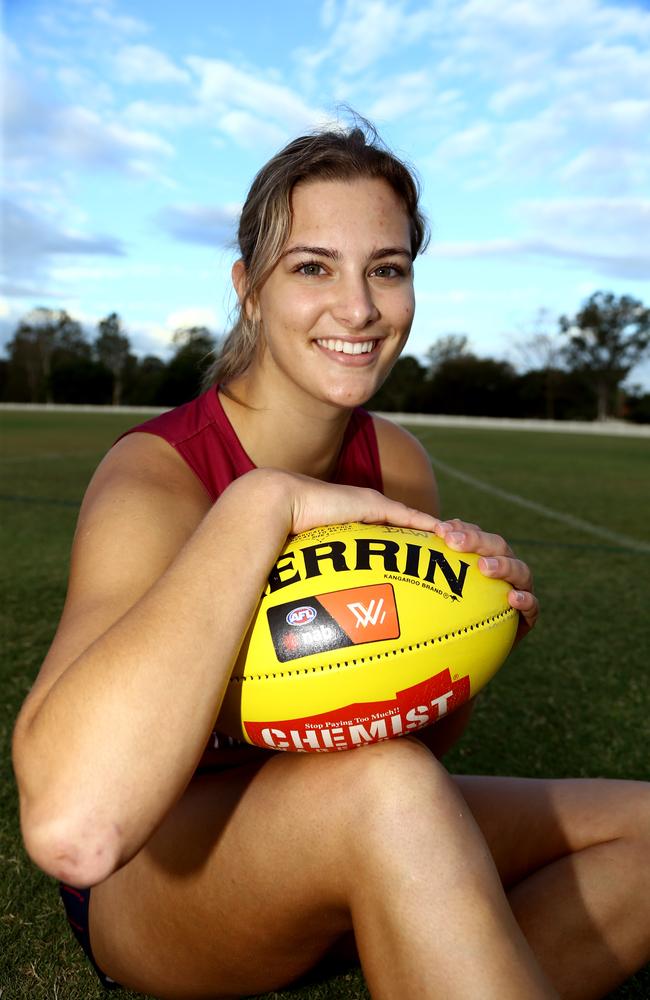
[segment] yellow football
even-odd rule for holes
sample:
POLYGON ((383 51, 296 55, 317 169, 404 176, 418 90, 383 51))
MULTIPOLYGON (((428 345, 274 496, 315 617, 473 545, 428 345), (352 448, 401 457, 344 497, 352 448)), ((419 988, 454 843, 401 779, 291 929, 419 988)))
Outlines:
POLYGON ((485 577, 477 567, 479 555, 454 552, 433 533, 391 526, 353 523, 313 529, 290 538, 275 564, 232 673, 217 724, 219 731, 261 747, 276 750, 319 752, 348 749, 410 733, 436 722, 475 695, 494 675, 508 655, 516 633, 518 614, 507 602, 508 583, 485 577))

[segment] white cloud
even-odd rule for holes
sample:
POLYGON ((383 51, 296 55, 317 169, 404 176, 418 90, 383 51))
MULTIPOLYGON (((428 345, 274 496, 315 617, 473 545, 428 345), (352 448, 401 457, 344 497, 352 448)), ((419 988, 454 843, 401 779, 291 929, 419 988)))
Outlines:
POLYGON ((0 43, 1 65, 3 68, 7 63, 19 64, 22 58, 19 48, 10 37, 0 30, 0 43))
POLYGON ((128 331, 137 352, 141 354, 158 354, 172 349, 174 333, 178 330, 199 326, 204 326, 214 333, 220 332, 220 318, 213 307, 192 305, 180 308, 171 312, 160 322, 136 321, 129 323, 128 331))
POLYGON ((647 30, 645 34, 645 44, 641 33, 633 35, 631 39, 623 37, 620 32, 614 32, 610 35, 605 34, 598 40, 590 40, 588 32, 579 36, 580 41, 573 52, 569 52, 561 74, 567 82, 586 77, 602 81, 606 87, 611 86, 611 77, 615 73, 617 86, 623 85, 626 90, 632 84, 635 92, 647 94, 650 90, 650 83, 646 74, 650 57, 647 46, 650 42, 650 16, 646 15, 647 30))
POLYGON ((119 34, 124 35, 132 35, 148 33, 150 29, 148 24, 141 19, 119 14, 115 14, 108 3, 98 3, 92 6, 91 14, 95 21, 99 23, 102 27, 106 27, 119 34))
POLYGON ((426 69, 414 72, 398 75, 383 81, 382 95, 368 108, 368 114, 371 119, 395 120, 437 100, 431 75, 426 69))
POLYGON ((532 99, 540 96, 545 92, 547 85, 543 80, 516 80, 497 90, 491 97, 489 101, 490 108, 499 115, 506 114, 519 105, 527 103, 532 99))
POLYGON ((581 243, 586 250, 604 255, 637 256, 640 261, 650 258, 650 198, 602 198, 591 198, 531 200, 522 202, 519 207, 519 215, 535 228, 536 232, 551 238, 573 244, 581 243))
POLYGON ((117 52, 114 61, 115 71, 121 83, 187 83, 191 80, 189 74, 175 65, 163 52, 146 45, 125 46, 117 52))
POLYGON ((60 159, 69 167, 114 169, 124 172, 139 172, 138 163, 142 158, 156 160, 172 157, 174 151, 172 146, 153 132, 124 125, 112 114, 102 113, 80 105, 60 104, 29 90, 18 77, 10 81, 4 109, 7 147, 7 166, 10 179, 12 168, 17 176, 24 177, 42 171, 42 164, 50 164, 53 159, 60 159))
POLYGON ((501 164, 504 174, 521 168, 527 175, 537 175, 561 164, 571 143, 571 124, 561 107, 550 105, 530 117, 514 120, 501 126, 501 141, 494 148, 495 159, 501 164))
POLYGON ((393 55, 399 48, 407 46, 420 39, 435 17, 434 13, 425 7, 413 13, 407 13, 401 0, 343 0, 340 6, 328 5, 325 28, 332 28, 331 35, 320 49, 300 48, 294 52, 294 58, 304 79, 308 81, 325 62, 336 62, 336 73, 344 80, 357 76, 372 67, 381 59, 393 55))
POLYGON ((197 105, 138 100, 130 103, 123 109, 122 120, 132 125, 158 128, 171 130, 195 125, 204 120, 206 116, 203 109, 197 105))
POLYGON ((176 239, 186 242, 209 246, 215 248, 230 245, 236 237, 237 224, 241 205, 225 205, 181 204, 168 206, 159 213, 157 221, 159 226, 176 239))
POLYGON ((490 149, 493 139, 493 128, 488 122, 480 121, 443 139, 437 146, 435 152, 435 158, 438 163, 444 160, 464 159, 475 156, 490 149))
POLYGON ((165 328, 172 331, 200 326, 204 326, 214 329, 218 322, 217 312, 211 307, 192 306, 182 308, 174 311, 167 316, 164 324, 165 328))
POLYGON ((509 266, 517 262, 526 263, 535 260, 583 269, 613 279, 642 280, 650 276, 650 197, 577 197, 569 198, 526 199, 517 204, 514 217, 525 230, 522 235, 476 240, 433 242, 426 254, 438 259, 478 258, 509 261, 509 266))
POLYGON ((55 146, 66 159, 72 159, 90 167, 110 167, 128 169, 134 158, 146 154, 169 157, 173 155, 173 147, 154 133, 129 128, 117 122, 106 122, 100 115, 81 106, 64 108, 56 117, 57 128, 52 138, 55 146))
POLYGON ((594 250, 582 243, 531 236, 532 237, 495 239, 479 241, 442 242, 428 249, 427 255, 438 259, 483 258, 506 259, 512 263, 527 263, 534 260, 556 261, 560 264, 579 267, 611 277, 642 281, 650 272, 650 250, 638 255, 594 250))
POLYGON ((371 66, 390 51, 399 33, 405 30, 405 17, 398 4, 385 2, 385 0, 348 0, 342 17, 338 19, 335 30, 330 42, 329 57, 335 54, 340 57, 339 70, 343 76, 354 76, 371 66))
POLYGON ((135 353, 144 356, 149 355, 160 356, 161 352, 171 349, 173 332, 164 325, 154 321, 136 320, 128 323, 128 333, 135 353))
POLYGON ((114 94, 108 83, 93 76, 89 71, 78 66, 65 65, 58 68, 55 72, 56 78, 65 90, 76 100, 81 92, 84 96, 84 103, 96 106, 110 106, 114 104, 114 94))
MULTIPOLYGON (((301 97, 288 87, 240 69, 223 60, 189 57, 186 62, 199 78, 198 98, 202 106, 223 118, 237 112, 247 112, 257 119, 280 128, 286 137, 287 133, 313 127, 322 119, 322 113, 306 104, 301 97)), ((226 118, 226 124, 237 130, 232 118, 226 118)))
POLYGON ((320 20, 321 26, 326 30, 332 27, 335 21, 338 12, 336 0, 324 0, 321 7, 320 20))
POLYGON ((282 145, 287 140, 287 131, 275 124, 243 110, 233 110, 220 117, 217 124, 221 130, 236 141, 241 146, 246 148, 255 149, 261 146, 276 148, 282 145))
MULTIPOLYGON (((454 130, 446 137, 434 132, 431 139, 443 138, 435 161, 454 159, 466 184, 498 184, 513 176, 542 177, 578 186, 586 181, 595 192, 601 184, 607 189, 628 191, 650 180, 650 12, 639 7, 588 0, 550 0, 542 6, 535 0, 472 0, 449 3, 441 1, 431 8, 427 28, 433 52, 430 100, 410 112, 425 118, 436 103, 436 91, 450 89, 461 92, 466 111, 459 107, 454 130), (591 163, 603 158, 607 146, 613 151, 606 169, 587 178, 591 163), (489 144, 482 145, 486 123, 493 129, 489 144), (599 151, 587 158, 587 150, 599 151)), ((395 39, 395 47, 402 48, 402 35, 395 39)))
MULTIPOLYGON (((610 101, 596 118, 602 123, 603 113, 612 125, 621 126, 636 133, 637 130, 650 128, 650 99, 635 99, 628 98, 610 101)), ((650 71, 650 64, 647 69, 650 71)))
POLYGON ((2 206, 2 228, 7 247, 11 247, 11 253, 6 255, 4 279, 5 283, 5 293, 22 297, 30 292, 32 283, 37 282, 45 286, 50 280, 50 270, 54 261, 62 256, 78 256, 97 255, 124 256, 124 247, 119 239, 106 234, 90 234, 65 228, 46 218, 6 199, 2 206))
POLYGON ((629 36, 641 39, 650 37, 650 17, 642 8, 601 2, 597 0, 547 0, 542 6, 535 0, 469 0, 458 8, 458 23, 466 26, 467 33, 475 39, 483 37, 492 41, 500 37, 508 42, 514 41, 538 44, 550 44, 556 49, 568 42, 573 50, 582 38, 591 39, 600 37, 614 39, 629 36))
POLYGON ((641 150, 620 149, 610 144, 588 148, 567 162, 559 172, 559 178, 567 188, 583 193, 596 193, 602 195, 620 195, 650 187, 650 158, 641 150))
POLYGON ((68 0, 57 3, 55 9, 41 9, 34 19, 44 33, 57 40, 73 40, 81 44, 114 42, 149 33, 150 27, 144 20, 117 12, 111 0, 92 0, 88 2, 81 0, 68 0))

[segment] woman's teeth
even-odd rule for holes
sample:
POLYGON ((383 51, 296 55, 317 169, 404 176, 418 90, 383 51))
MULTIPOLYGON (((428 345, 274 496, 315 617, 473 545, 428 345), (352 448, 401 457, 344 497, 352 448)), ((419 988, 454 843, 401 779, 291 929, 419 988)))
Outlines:
POLYGON ((353 355, 368 353, 374 348, 376 341, 372 340, 361 342, 350 342, 331 339, 327 340, 319 339, 315 342, 320 346, 332 351, 353 355))

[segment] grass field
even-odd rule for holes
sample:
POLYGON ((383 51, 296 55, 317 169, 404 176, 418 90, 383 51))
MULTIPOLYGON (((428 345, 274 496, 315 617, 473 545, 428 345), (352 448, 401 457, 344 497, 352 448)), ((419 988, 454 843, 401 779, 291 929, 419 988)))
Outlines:
MULTIPOLYGON (((534 634, 519 648, 479 700, 471 730, 445 763, 458 772, 539 776, 596 776, 650 778, 650 695, 648 686, 650 547, 650 446, 645 440, 513 431, 417 428, 437 467, 445 516, 458 515, 504 534, 534 569, 544 614, 534 634), (524 506, 528 499, 545 510, 524 506)), ((0 997, 4 1000, 99 1000, 104 994, 66 928, 54 883, 29 864, 20 843, 9 755, 11 725, 52 637, 63 600, 69 547, 80 498, 99 457, 121 431, 139 421, 127 415, 3 412, 0 501, 3 541, 3 658, 0 677, 3 779, 0 785, 0 997)), ((307 1000, 359 1000, 368 996, 359 972, 352 972, 323 983, 268 997, 307 1000)), ((611 996, 650 999, 650 966, 611 996)))

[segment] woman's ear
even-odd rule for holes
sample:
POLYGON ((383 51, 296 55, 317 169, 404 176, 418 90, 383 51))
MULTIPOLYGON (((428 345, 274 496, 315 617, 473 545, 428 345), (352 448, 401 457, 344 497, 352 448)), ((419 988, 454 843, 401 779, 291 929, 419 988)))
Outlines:
POLYGON ((237 294, 239 302, 245 316, 249 320, 254 320, 256 316, 257 312, 255 301, 255 296, 247 296, 248 290, 248 275, 246 267, 242 259, 238 259, 233 265, 231 273, 233 284, 237 294))
POLYGON ((247 272, 246 267, 242 259, 238 259, 233 264, 231 272, 232 281, 241 306, 243 302, 247 289, 247 272))

